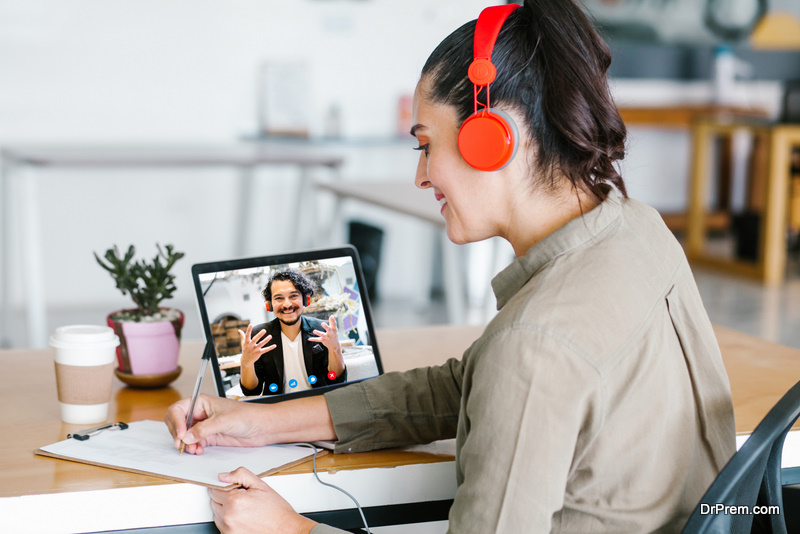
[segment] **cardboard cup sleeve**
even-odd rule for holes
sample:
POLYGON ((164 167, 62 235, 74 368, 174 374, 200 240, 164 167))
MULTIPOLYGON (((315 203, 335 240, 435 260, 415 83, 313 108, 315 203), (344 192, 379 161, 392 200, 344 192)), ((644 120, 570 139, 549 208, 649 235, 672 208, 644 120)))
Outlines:
POLYGON ((111 397, 114 363, 94 366, 77 366, 55 363, 58 399, 62 403, 76 405, 92 405, 108 403, 111 397))

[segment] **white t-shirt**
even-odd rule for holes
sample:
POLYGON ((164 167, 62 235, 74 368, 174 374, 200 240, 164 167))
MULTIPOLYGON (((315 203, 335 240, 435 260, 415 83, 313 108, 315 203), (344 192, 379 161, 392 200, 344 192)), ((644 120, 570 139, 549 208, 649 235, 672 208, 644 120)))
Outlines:
POLYGON ((301 342, 302 337, 302 333, 298 334, 293 342, 281 331, 281 337, 282 341, 285 379, 284 388, 284 393, 307 390, 311 388, 305 366, 301 342))

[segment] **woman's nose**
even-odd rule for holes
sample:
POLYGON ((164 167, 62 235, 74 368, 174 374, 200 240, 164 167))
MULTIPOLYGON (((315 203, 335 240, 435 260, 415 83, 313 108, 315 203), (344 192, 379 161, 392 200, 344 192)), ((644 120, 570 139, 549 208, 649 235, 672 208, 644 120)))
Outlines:
POLYGON ((426 189, 432 187, 432 185, 428 179, 427 174, 427 158, 421 153, 419 160, 415 178, 415 186, 421 189, 426 189))

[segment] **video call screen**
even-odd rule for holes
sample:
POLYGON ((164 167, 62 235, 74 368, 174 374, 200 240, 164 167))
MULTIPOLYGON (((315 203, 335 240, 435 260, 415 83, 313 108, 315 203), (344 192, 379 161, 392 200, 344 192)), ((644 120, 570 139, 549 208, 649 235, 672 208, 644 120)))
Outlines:
MULTIPOLYGON (((300 258, 295 261, 261 264, 258 258, 193 266, 193 276, 198 296, 198 305, 208 341, 212 343, 216 357, 214 369, 218 393, 232 399, 268 402, 283 399, 290 395, 303 396, 319 393, 344 384, 327 384, 324 377, 318 378, 312 371, 297 380, 287 380, 280 384, 268 382, 262 394, 247 394, 240 385, 242 347, 242 338, 239 331, 246 332, 249 325, 257 326, 272 322, 276 317, 274 313, 268 311, 262 294, 273 272, 294 269, 306 275, 316 288, 308 303, 303 301, 302 316, 328 322, 334 316, 346 371, 342 382, 350 383, 377 376, 383 371, 375 345, 369 306, 362 288, 360 269, 355 265, 355 249, 339 249, 341 256, 310 259, 300 258)), ((274 335, 267 345, 281 343, 281 335, 274 335)), ((278 356, 266 352, 260 358, 278 356)), ((314 257, 314 253, 304 253, 298 256, 314 257)), ((321 350, 320 344, 314 344, 313 351, 321 350)), ((265 258, 264 261, 274 262, 275 258, 265 258)), ((275 321, 273 329, 281 324, 275 321)))

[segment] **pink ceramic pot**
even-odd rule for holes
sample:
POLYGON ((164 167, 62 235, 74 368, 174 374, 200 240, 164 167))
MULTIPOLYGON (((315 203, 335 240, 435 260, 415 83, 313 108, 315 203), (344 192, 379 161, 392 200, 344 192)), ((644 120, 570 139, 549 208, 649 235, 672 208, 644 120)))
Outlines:
MULTIPOLYGON (((120 340, 120 344, 117 348, 117 359, 119 371, 126 374, 137 375, 161 375, 175 371, 178 367, 178 360, 181 332, 184 322, 184 314, 178 310, 179 317, 171 321, 167 320, 155 322, 116 321, 110 317, 128 310, 121 310, 108 315, 107 324, 114 329, 120 340)), ((169 310, 163 307, 162 311, 169 310)))

